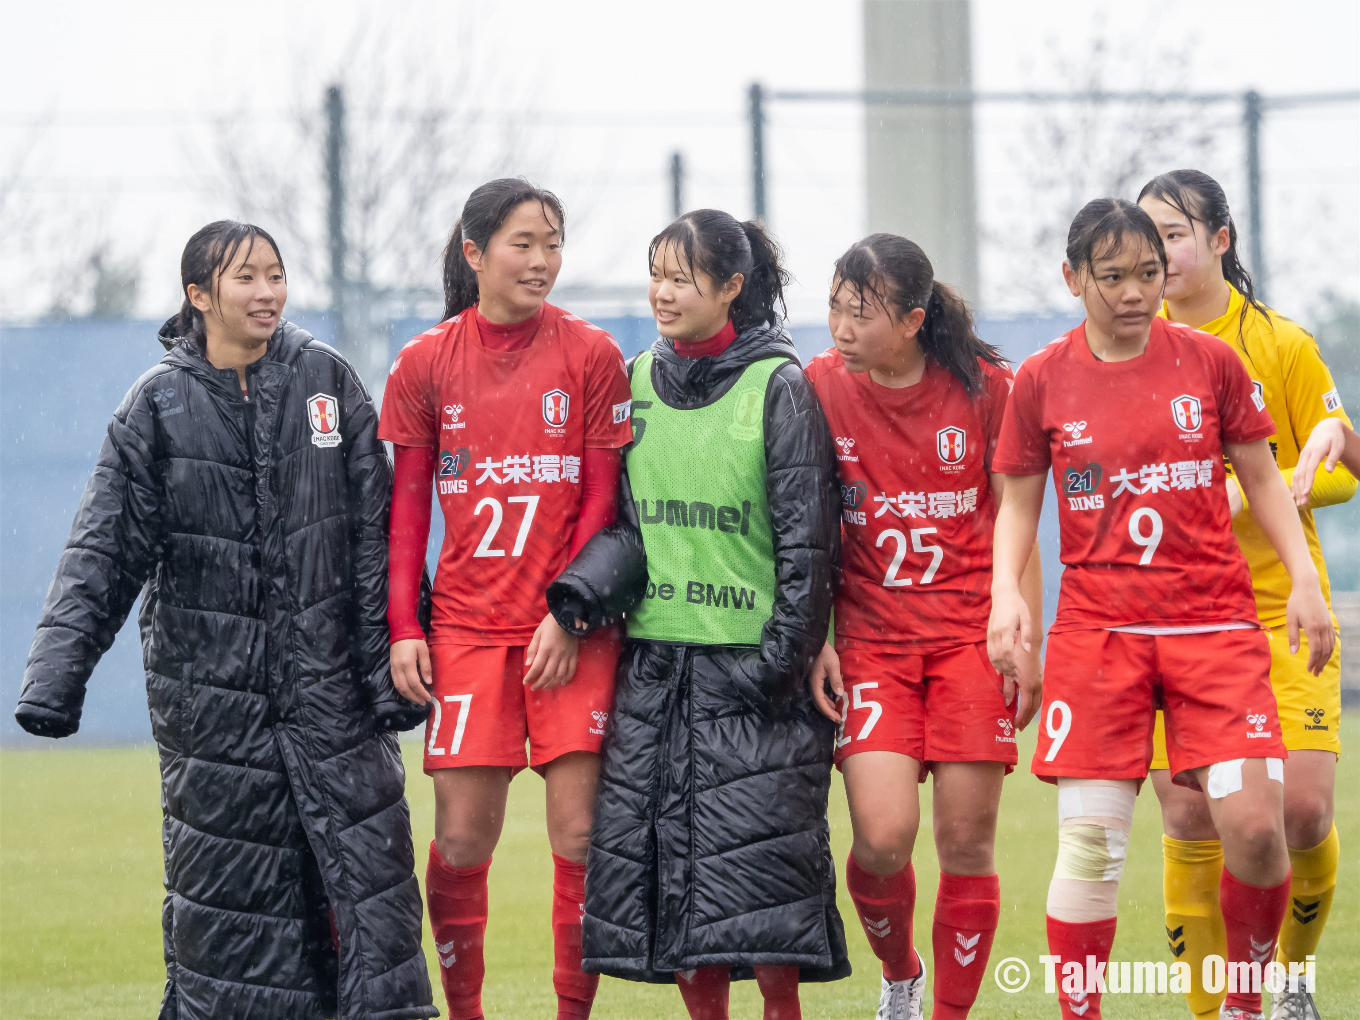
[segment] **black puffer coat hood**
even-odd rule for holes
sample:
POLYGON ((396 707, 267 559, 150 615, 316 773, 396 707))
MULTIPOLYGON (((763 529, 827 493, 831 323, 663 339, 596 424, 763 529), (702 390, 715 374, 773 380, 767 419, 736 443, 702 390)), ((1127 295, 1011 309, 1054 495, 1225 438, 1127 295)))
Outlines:
POLYGON ((247 369, 249 401, 243 400, 234 369, 216 370, 195 342, 161 330, 169 353, 132 387, 115 414, 51 587, 29 658, 16 718, 31 733, 60 737, 78 729, 86 682, 141 592, 140 620, 153 734, 160 750, 166 895, 162 912, 167 981, 162 1020, 290 1020, 320 1018, 403 1020, 436 1016, 421 945, 422 914, 396 729, 415 725, 423 715, 399 697, 390 680, 386 621, 386 534, 391 477, 370 398, 353 370, 336 352, 283 321, 262 358, 247 369))
MULTIPOLYGON (((735 978, 750 978, 755 965, 799 966, 803 981, 831 980, 850 974, 842 924, 835 902, 835 879, 826 815, 835 734, 833 725, 815 710, 805 681, 826 636, 840 558, 839 490, 832 441, 823 413, 786 332, 778 326, 747 330, 718 357, 682 358, 665 339, 652 347, 652 383, 666 405, 689 410, 714 402, 733 387, 749 364, 770 357, 788 358, 771 376, 764 400, 765 485, 771 518, 776 585, 773 613, 763 626, 760 647, 688 645, 632 640, 621 657, 614 709, 608 725, 588 863, 583 935, 584 969, 644 981, 672 982, 674 972, 704 966, 729 966, 735 978)), ((579 616, 590 628, 618 618, 637 605, 647 584, 645 546, 625 473, 618 523, 596 534, 548 591, 549 606, 564 625, 579 616)), ((635 420, 648 410, 634 401, 635 420)))

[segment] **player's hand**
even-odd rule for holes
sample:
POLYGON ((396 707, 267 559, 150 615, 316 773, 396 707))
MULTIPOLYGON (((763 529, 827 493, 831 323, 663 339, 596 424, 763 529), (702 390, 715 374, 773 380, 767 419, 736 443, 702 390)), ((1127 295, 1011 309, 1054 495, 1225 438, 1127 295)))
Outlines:
POLYGON ((1235 477, 1229 476, 1224 480, 1231 517, 1235 518, 1243 509, 1244 505, 1242 490, 1235 477))
POLYGON ((1020 671, 1019 660, 1032 649, 1032 627, 1029 608, 1017 588, 1012 587, 1008 591, 993 591, 987 642, 989 659, 998 672, 1014 682, 1020 671))
POLYGON ((1032 652, 1027 652, 1017 657, 1018 670, 1014 682, 1019 701, 1016 707, 1016 728, 1023 731, 1036 714, 1042 701, 1042 665, 1039 655, 1032 652))
POLYGON ((1287 604, 1287 629, 1291 654, 1297 653, 1300 645, 1300 629, 1307 638, 1309 655, 1307 669, 1312 675, 1319 676, 1330 658, 1334 648, 1336 637, 1329 611, 1322 596, 1318 579, 1315 573, 1310 580, 1294 583, 1287 604))
POLYGON ((526 654, 525 663, 527 670, 523 683, 535 692, 567 685, 573 678, 577 667, 579 639, 562 628, 552 615, 548 614, 539 625, 531 641, 526 654))
POLYGON ((418 705, 424 705, 434 700, 428 689, 432 681, 431 659, 427 643, 422 639, 405 639, 394 642, 390 647, 391 676, 395 687, 404 698, 418 705))
POLYGON ((809 680, 812 696, 817 709, 825 716, 834 722, 841 723, 842 718, 835 706, 835 700, 845 695, 838 653, 828 641, 814 661, 809 680), (828 686, 831 692, 828 696, 828 686))
POLYGON ((1335 418, 1326 418, 1316 425, 1299 455, 1290 487, 1296 503, 1300 507, 1307 506, 1318 466, 1325 461, 1326 469, 1329 473, 1334 471, 1338 460, 1344 450, 1346 437, 1342 422, 1335 418))

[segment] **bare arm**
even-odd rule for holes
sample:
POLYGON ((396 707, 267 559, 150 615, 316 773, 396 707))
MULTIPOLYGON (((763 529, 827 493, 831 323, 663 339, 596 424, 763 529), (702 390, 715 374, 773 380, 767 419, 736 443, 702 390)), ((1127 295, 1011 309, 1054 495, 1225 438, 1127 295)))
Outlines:
POLYGON ((1319 574, 1310 554, 1294 501, 1275 464, 1266 439, 1244 444, 1225 444, 1225 449, 1256 520, 1272 544, 1291 578, 1291 592, 1287 606, 1287 621, 1291 654, 1298 650, 1300 626, 1305 631, 1309 646, 1309 671, 1318 676, 1331 655, 1335 641, 1335 634, 1327 607, 1321 593, 1319 574))
POLYGON ((992 606, 988 629, 988 655, 997 670, 1012 679, 1021 673, 1024 656, 1036 654, 1033 629, 1041 619, 1036 620, 1022 588, 1022 580, 1035 553, 1036 538, 1047 474, 1005 476, 994 534, 992 606))

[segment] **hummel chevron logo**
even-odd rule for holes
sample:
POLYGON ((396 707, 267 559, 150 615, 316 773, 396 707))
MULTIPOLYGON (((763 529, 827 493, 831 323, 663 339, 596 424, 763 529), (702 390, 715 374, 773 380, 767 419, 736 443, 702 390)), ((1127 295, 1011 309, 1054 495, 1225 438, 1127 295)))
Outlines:
POLYGON ((1179 926, 1174 929, 1168 928, 1166 929, 1169 947, 1174 956, 1178 958, 1185 952, 1185 943, 1181 938, 1183 934, 1183 926, 1179 926))
POLYGON ((972 950, 977 944, 980 939, 980 933, 975 934, 970 938, 966 938, 962 933, 956 932, 956 940, 962 948, 954 948, 954 957, 960 965, 966 967, 976 958, 977 954, 975 950, 966 954, 961 950, 972 950))
POLYGON ((880 938, 885 938, 891 934, 892 930, 889 919, 886 917, 877 921, 868 918, 864 918, 863 923, 867 933, 872 936, 880 938))
POLYGON ((435 945, 439 961, 442 967, 447 968, 451 967, 456 961, 456 956, 452 951, 455 945, 455 941, 451 940, 449 942, 440 944, 436 940, 435 945))
POLYGON ((1296 896, 1293 900, 1293 915, 1298 922, 1305 924, 1315 921, 1320 905, 1320 900, 1309 903, 1305 903, 1296 896))
POLYGON ((1273 954, 1275 946, 1275 940, 1271 939, 1259 944, 1254 937, 1250 938, 1252 960, 1259 963, 1264 963, 1268 961, 1273 954))

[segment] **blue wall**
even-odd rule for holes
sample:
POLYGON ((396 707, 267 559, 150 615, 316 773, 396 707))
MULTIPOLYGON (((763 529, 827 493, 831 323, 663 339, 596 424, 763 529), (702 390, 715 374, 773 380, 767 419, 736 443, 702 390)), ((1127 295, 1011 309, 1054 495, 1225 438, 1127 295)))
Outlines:
MULTIPOLYGON (((31 640, 51 578, 112 413, 135 380, 164 354, 155 336, 159 323, 80 321, 0 329, 0 744, 43 743, 19 730, 12 717, 31 640)), ((83 742, 117 742, 150 738, 135 608, 120 636, 91 678, 80 734, 72 740, 83 742)), ((980 323, 980 332, 1017 361, 1072 325, 1064 320, 1021 320, 980 323)), ((649 345, 655 336, 650 318, 597 319, 631 356, 649 345)), ((795 341, 805 361, 830 345, 825 325, 794 328, 795 341)), ((411 319, 394 322, 390 336, 393 351, 431 324, 411 319)), ((1050 589, 1057 578, 1056 533, 1045 528, 1045 562, 1050 568, 1050 589)), ((297 321, 323 340, 331 336, 325 317, 302 316, 297 321)), ((436 513, 432 549, 442 537, 436 513)))

